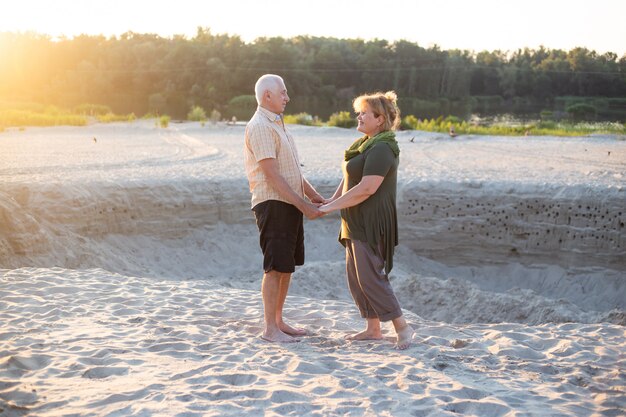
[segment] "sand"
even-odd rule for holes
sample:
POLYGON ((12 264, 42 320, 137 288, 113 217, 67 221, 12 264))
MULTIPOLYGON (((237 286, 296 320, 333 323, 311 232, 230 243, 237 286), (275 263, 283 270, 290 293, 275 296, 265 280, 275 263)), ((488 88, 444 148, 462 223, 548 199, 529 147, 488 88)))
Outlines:
MULTIPOLYGON (((242 162, 243 126, 175 124, 161 130, 149 121, 80 127, 32 128, 0 132, 0 416, 229 416, 252 415, 335 416, 623 416, 626 405, 626 228, 626 141, 618 137, 553 138, 458 137, 454 140, 438 134, 411 131, 399 133, 401 153, 398 200, 401 238, 391 279, 408 319, 418 332, 414 343, 407 351, 392 350, 393 330, 385 325, 385 341, 351 343, 343 338, 363 326, 346 288, 341 247, 336 241, 338 216, 305 222, 307 263, 295 273, 285 311, 288 320, 313 332, 298 344, 278 345, 261 341, 260 256, 242 162)), ((338 185, 341 152, 358 134, 350 130, 293 126, 306 177, 327 196, 338 185)))

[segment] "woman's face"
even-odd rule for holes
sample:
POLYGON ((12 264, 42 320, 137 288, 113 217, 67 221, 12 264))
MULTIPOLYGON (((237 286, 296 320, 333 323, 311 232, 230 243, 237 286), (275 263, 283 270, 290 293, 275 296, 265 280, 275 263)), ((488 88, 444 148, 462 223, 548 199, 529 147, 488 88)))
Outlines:
POLYGON ((371 137, 379 133, 384 120, 382 116, 376 117, 372 111, 370 110, 368 106, 364 106, 361 111, 357 115, 357 119, 358 123, 357 130, 371 137))

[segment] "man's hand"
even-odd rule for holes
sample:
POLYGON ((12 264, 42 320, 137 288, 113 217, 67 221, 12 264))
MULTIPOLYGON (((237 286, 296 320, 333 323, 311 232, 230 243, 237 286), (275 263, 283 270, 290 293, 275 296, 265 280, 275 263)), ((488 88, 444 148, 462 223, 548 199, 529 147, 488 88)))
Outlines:
POLYGON ((307 203, 303 208, 302 213, 310 220, 311 220, 315 219, 324 215, 325 213, 319 210, 315 205, 307 203))
POLYGON ((311 202, 317 205, 320 204, 324 204, 325 202, 325 200, 321 195, 317 194, 311 198, 310 199, 311 202))
POLYGON ((317 196, 310 200, 318 208, 324 205, 331 203, 333 200, 333 198, 331 198, 327 199, 318 194, 317 196))

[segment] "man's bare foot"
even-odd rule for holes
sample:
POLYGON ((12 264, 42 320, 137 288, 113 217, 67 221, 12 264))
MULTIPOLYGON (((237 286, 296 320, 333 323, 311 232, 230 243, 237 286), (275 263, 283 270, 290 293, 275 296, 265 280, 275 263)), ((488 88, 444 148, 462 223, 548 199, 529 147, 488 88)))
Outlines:
POLYGON ((383 338, 380 330, 378 331, 364 330, 364 331, 351 335, 347 335, 345 338, 348 340, 358 340, 356 341, 365 340, 380 340, 383 338))
POLYGON ((410 345, 413 339, 415 333, 412 327, 407 325, 405 328, 397 332, 397 342, 395 348, 401 350, 407 349, 410 345))
POLYGON ((272 332, 264 331, 261 337, 265 341, 277 343, 290 343, 299 342, 299 340, 277 329, 272 332))
POLYGON ((283 322, 282 322, 278 324, 279 329, 284 333, 291 336, 305 336, 309 334, 307 330, 303 328, 296 328, 289 325, 283 322))

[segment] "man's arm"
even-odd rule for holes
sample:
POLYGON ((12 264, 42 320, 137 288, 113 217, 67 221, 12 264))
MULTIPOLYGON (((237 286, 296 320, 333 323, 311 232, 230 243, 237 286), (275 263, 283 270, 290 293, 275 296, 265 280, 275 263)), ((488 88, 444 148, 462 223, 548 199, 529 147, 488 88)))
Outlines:
POLYGON ((305 196, 306 195, 312 203, 323 203, 326 201, 304 177, 303 179, 305 196))
MULTIPOLYGON (((316 207, 303 199, 295 192, 291 188, 284 178, 280 175, 277 162, 275 158, 266 158, 258 162, 261 169, 273 189, 283 198, 288 202, 296 207, 309 219, 314 219, 324 214, 316 207)), ((307 184, 306 179, 304 184, 307 184)))
POLYGON ((343 192, 344 180, 343 177, 335 192, 331 198, 327 200, 325 200, 326 205, 327 204, 337 199, 342 196, 343 192))

